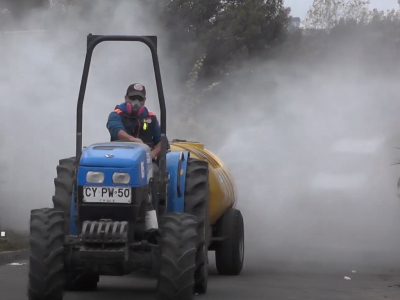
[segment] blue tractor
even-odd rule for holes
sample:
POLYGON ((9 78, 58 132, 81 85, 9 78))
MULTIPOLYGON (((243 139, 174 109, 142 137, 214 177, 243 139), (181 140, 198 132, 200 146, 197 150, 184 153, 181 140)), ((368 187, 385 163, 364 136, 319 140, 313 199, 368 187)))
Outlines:
POLYGON ((96 290, 101 275, 124 276, 144 267, 158 278, 157 299, 191 300, 194 293, 205 293, 207 288, 208 268, 207 248, 210 244, 210 232, 208 224, 209 180, 208 162, 191 158, 188 151, 171 151, 166 136, 166 110, 157 51, 157 36, 109 36, 88 34, 87 39, 87 49, 77 106, 76 156, 59 160, 55 182, 55 193, 52 199, 54 208, 32 209, 30 219, 30 254, 28 295, 30 300, 62 300, 65 290, 96 290), (122 141, 97 143, 82 149, 82 109, 92 54, 96 45, 106 41, 133 41, 145 43, 151 51, 160 106, 160 119, 162 138, 162 150, 157 162, 152 160, 150 148, 145 144, 122 141))

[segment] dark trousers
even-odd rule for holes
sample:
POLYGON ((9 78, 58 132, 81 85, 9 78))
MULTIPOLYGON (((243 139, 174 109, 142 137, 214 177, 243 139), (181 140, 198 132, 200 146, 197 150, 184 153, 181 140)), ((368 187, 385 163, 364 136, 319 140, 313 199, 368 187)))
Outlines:
POLYGON ((153 166, 153 177, 156 182, 159 178, 159 169, 158 162, 153 160, 152 164, 153 166))

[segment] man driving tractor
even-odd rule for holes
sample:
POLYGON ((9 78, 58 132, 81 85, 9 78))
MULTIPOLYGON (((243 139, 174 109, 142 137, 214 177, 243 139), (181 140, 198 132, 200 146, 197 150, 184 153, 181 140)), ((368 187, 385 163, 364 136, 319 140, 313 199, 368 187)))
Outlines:
MULTIPOLYGON (((145 107, 146 95, 146 87, 139 83, 134 83, 129 86, 126 92, 125 98, 125 102, 115 107, 114 111, 109 114, 108 120, 106 126, 110 133, 110 137, 111 141, 123 140, 147 144, 151 150, 153 165, 153 174, 154 178, 158 177, 159 170, 157 160, 157 156, 159 155, 161 148, 161 132, 159 123, 156 115, 145 107)), ((146 214, 146 230, 158 228, 157 220, 153 206, 151 205, 148 212, 146 214)))
POLYGON ((160 126, 156 115, 145 107, 146 95, 146 87, 139 83, 133 83, 128 88, 125 97, 125 102, 116 106, 114 111, 110 113, 106 127, 107 126, 111 136, 111 141, 122 140, 144 143, 150 147, 153 161, 156 159, 161 149, 161 135, 160 126))

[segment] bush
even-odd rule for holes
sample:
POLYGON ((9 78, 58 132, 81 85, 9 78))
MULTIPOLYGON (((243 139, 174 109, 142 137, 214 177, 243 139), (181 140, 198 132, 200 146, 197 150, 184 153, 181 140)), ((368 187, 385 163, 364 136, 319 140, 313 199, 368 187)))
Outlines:
POLYGON ((19 232, 5 229, 1 231, 6 231, 6 238, 0 238, 0 251, 13 251, 17 250, 26 249, 28 248, 28 241, 29 237, 28 233, 23 232, 19 232))

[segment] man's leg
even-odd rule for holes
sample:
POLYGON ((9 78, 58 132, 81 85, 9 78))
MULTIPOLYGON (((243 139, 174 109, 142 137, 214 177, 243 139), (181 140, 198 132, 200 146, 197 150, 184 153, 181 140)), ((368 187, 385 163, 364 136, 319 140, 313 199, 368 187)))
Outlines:
POLYGON ((158 162, 154 161, 152 162, 153 170, 153 177, 156 182, 159 178, 159 169, 158 162))
POLYGON ((159 203, 159 198, 157 193, 159 192, 159 169, 158 162, 153 160, 152 164, 153 170, 153 178, 152 197, 152 204, 155 210, 156 209, 157 209, 159 203))
POLYGON ((158 229, 157 214, 156 209, 158 206, 158 182, 157 184, 159 173, 159 168, 157 162, 153 161, 152 165, 153 169, 153 184, 151 192, 152 194, 152 198, 151 205, 149 202, 148 209, 148 210, 146 214, 146 231, 158 229))

